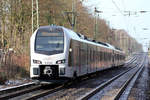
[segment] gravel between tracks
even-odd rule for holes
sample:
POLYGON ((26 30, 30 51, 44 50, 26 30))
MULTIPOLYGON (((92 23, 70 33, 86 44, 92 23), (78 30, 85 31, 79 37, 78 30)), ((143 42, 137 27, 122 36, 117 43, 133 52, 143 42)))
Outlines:
POLYGON ((128 98, 128 100, 150 100, 150 65, 147 64, 149 63, 145 64, 144 70, 143 71, 140 75, 138 79, 136 81, 134 86, 131 90, 130 94, 128 98))

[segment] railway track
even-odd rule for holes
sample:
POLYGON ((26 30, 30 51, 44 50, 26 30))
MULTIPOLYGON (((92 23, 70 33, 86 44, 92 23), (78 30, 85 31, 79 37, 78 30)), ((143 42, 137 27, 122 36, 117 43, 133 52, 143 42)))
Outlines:
POLYGON ((42 92, 35 94, 23 99, 24 100, 34 100, 40 98, 40 97, 44 97, 45 96, 53 93, 61 90, 64 89, 65 86, 63 85, 61 85, 57 87, 56 88, 47 90, 43 90, 42 92))
MULTIPOLYGON (((39 84, 30 85, 24 86, 19 86, 12 89, 8 89, 1 91, 0 98, 0 100, 9 100, 7 99, 14 100, 21 100, 19 99, 24 100, 33 100, 44 96, 58 91, 64 88, 65 86, 66 88, 66 83, 62 84, 52 84, 44 86, 39 84), (47 88, 47 86, 51 87, 53 88, 47 88)), ((71 83, 71 82, 69 83, 68 81, 67 85, 70 85, 71 83)))
POLYGON ((36 83, 34 82, 32 83, 27 84, 23 85, 17 86, 11 88, 5 89, 0 91, 0 100, 5 100, 16 97, 17 96, 23 95, 23 94, 31 92, 39 89, 40 87, 40 85, 36 85, 36 83))
MULTIPOLYGON (((19 86, 15 88, 3 90, 4 91, 0 91, 0 100, 8 100, 8 99, 12 100, 10 99, 15 100, 15 99, 17 100, 19 99, 28 100, 39 99, 37 98, 43 97, 45 96, 61 90, 65 88, 63 87, 65 87, 67 86, 63 84, 63 85, 56 86, 55 88, 48 89, 44 89, 40 86, 42 85, 36 85, 36 83, 34 83, 29 85, 23 86, 19 86)), ((132 58, 130 62, 126 63, 126 66, 130 65, 132 62, 133 64, 135 60, 136 62, 136 58, 134 58, 136 57, 132 58)), ((72 84, 73 83, 71 82, 66 85, 68 86, 72 84)), ((119 77, 118 75, 116 78, 119 77)), ((84 81, 83 79, 82 81, 84 81)))
POLYGON ((125 90, 128 85, 131 81, 132 80, 136 77, 136 79, 142 70, 144 66, 142 65, 144 61, 143 59, 142 63, 139 63, 134 67, 116 76, 104 83, 100 85, 96 88, 93 90, 89 92, 83 96, 77 99, 80 100, 94 100, 92 99, 96 100, 98 99, 99 100, 99 99, 104 100, 118 100, 122 94, 125 90), (129 79, 128 77, 126 81, 123 81, 121 79, 122 76, 126 76, 124 75, 128 75, 129 79), (122 81, 122 83, 119 88, 113 84, 117 83, 118 86, 121 83, 121 81, 122 81), (120 83, 118 83, 119 81, 120 83), (95 99, 96 97, 97 99, 95 99))
POLYGON ((6 94, 16 91, 22 90, 26 88, 31 87, 37 85, 37 82, 31 82, 29 83, 28 83, 21 85, 9 87, 2 89, 0 89, 0 96, 4 94, 6 94))
POLYGON ((144 66, 141 66, 141 68, 137 69, 137 71, 130 77, 118 91, 115 95, 113 100, 118 100, 122 94, 125 90, 128 85, 135 76, 137 78, 141 72, 143 70, 144 66))

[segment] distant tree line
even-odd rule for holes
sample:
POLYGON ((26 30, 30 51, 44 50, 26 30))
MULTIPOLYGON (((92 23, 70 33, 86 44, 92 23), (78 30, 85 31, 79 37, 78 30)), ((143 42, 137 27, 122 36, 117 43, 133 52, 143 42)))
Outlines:
MULTIPOLYGON (((24 53, 29 56, 29 43, 30 37, 32 34, 31 24, 32 12, 32 0, 0 0, 0 48, 14 48, 15 51, 20 54, 24 53)), ((71 27, 67 18, 67 17, 64 12, 71 11, 72 9, 72 0, 39 0, 39 22, 40 26, 54 24, 63 26, 68 28, 72 28, 71 27)), ((83 6, 81 1, 77 0, 76 7, 77 14, 76 18, 76 22, 75 31, 87 36, 87 37, 92 38, 94 37, 94 28, 95 22, 94 24, 95 17, 90 14, 89 13, 87 8, 83 6)), ((115 32, 107 25, 105 20, 99 18, 97 22, 98 24, 97 32, 96 36, 96 40, 109 43, 113 45, 117 46, 123 49, 128 48, 126 47, 121 47, 124 46, 128 46, 126 45, 118 44, 118 40, 115 38, 119 35, 117 34, 112 34, 115 32)), ((131 40, 135 40, 132 43, 136 44, 136 48, 137 46, 141 51, 141 45, 134 39, 127 35, 131 40)), ((136 49, 133 51, 136 51, 137 47, 136 49)), ((126 32, 123 33, 127 34, 126 32)), ((71 17, 71 15, 68 16, 71 17)))

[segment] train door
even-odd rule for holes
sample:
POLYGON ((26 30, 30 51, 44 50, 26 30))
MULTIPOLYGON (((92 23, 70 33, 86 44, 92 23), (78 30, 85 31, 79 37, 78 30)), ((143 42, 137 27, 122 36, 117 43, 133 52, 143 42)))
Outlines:
POLYGON ((99 47, 99 69, 102 68, 102 56, 101 47, 99 47))
POLYGON ((87 73, 88 67, 88 63, 87 65, 88 61, 88 44, 85 44, 85 59, 84 57, 85 61, 85 64, 84 62, 85 66, 85 72, 87 75, 88 71, 87 73))
POLYGON ((80 64, 81 66, 80 62, 81 64, 80 59, 80 42, 78 41, 74 41, 73 48, 73 52, 74 50, 73 55, 73 59, 74 65, 73 70, 74 68, 74 74, 75 72, 77 77, 78 76, 80 75, 79 71, 80 73, 80 64))
POLYGON ((98 54, 98 47, 96 45, 96 72, 99 64, 98 63, 99 59, 98 54))
POLYGON ((86 63, 87 71, 88 74, 89 66, 89 44, 87 44, 87 55, 86 58, 87 56, 86 61, 87 59, 86 63))
POLYGON ((104 68, 106 67, 106 51, 104 47, 103 52, 103 56, 104 68))
POLYGON ((71 40, 70 44, 70 48, 73 50, 69 51, 69 56, 68 65, 70 69, 71 70, 67 73, 69 73, 73 75, 75 74, 78 75, 77 71, 78 67, 79 63, 78 65, 79 61, 78 59, 79 57, 79 52, 78 48, 79 50, 78 42, 74 40, 71 40))
POLYGON ((104 55, 103 48, 101 48, 101 66, 103 69, 104 65, 104 55))
POLYGON ((80 42, 78 42, 78 59, 77 57, 78 61, 78 63, 77 70, 79 76, 81 72, 81 49, 80 42))
POLYGON ((92 55, 92 72, 96 71, 95 70, 95 46, 93 44, 92 55))
POLYGON ((109 53, 110 55, 109 50, 108 48, 107 53, 107 67, 110 67, 109 62, 110 64, 110 57, 109 53))
POLYGON ((95 50, 96 52, 95 47, 96 46, 92 46, 94 47, 93 50, 93 67, 92 65, 93 69, 92 72, 96 71, 95 70, 95 66, 96 68, 95 64, 96 65, 95 63, 96 61, 95 57, 96 59, 95 52, 96 54, 95 50))
POLYGON ((97 57, 98 55, 97 64, 97 71, 99 69, 100 65, 100 47, 97 47, 97 57))
POLYGON ((83 75, 87 73, 86 60, 87 56, 86 58, 87 54, 86 53, 87 48, 87 44, 85 43, 80 43, 80 63, 81 61, 80 65, 81 63, 80 70, 80 75, 83 75))
POLYGON ((106 66, 104 67, 108 67, 108 50, 106 48, 105 52, 105 56, 106 66))
POLYGON ((115 53, 113 49, 112 54, 112 66, 115 66, 115 53))
POLYGON ((112 68, 112 50, 110 50, 110 65, 112 68))
POLYGON ((90 70, 89 70, 91 74, 92 70, 92 62, 93 64, 92 59, 92 53, 93 55, 92 50, 92 46, 91 44, 90 53, 90 70))
POLYGON ((88 44, 88 55, 87 60, 88 68, 87 69, 89 74, 91 70, 91 46, 92 45, 88 44))
POLYGON ((94 71, 98 70, 97 69, 97 59, 98 61, 97 52, 97 46, 95 46, 95 50, 93 51, 95 51, 94 56, 94 60, 95 64, 94 62, 95 66, 94 71))

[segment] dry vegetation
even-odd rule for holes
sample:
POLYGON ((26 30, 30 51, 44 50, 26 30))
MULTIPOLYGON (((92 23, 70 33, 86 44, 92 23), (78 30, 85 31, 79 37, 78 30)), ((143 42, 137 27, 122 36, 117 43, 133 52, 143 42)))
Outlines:
POLYGON ((14 52, 10 51, 2 54, 1 55, 0 63, 1 61, 0 68, 0 84, 4 84, 5 81, 9 79, 19 79, 24 78, 29 76, 29 72, 26 70, 30 70, 28 69, 29 67, 28 68, 29 64, 29 60, 28 58, 30 57, 23 55, 16 55, 14 52))
MULTIPOLYGON (((8 50, 8 48, 13 48, 16 53, 10 56, 5 56, 9 59, 5 59, 5 63, 1 64, 0 69, 0 78, 1 80, 3 76, 8 76, 2 80, 6 80, 6 78, 12 78, 24 76, 24 73, 27 74, 26 71, 29 71, 29 43, 30 37, 32 33, 31 24, 31 19, 32 15, 31 10, 32 10, 31 3, 32 0, 0 0, 0 48, 4 50, 8 50)), ((72 28, 71 27, 65 15, 64 14, 65 11, 71 11, 71 8, 72 0, 39 0, 39 22, 40 26, 54 24, 63 26, 68 28, 72 28)), ((81 0, 77 0, 77 4, 78 6, 76 7, 77 13, 76 29, 75 30, 80 33, 85 35, 90 38, 93 38, 94 30, 94 17, 88 13, 88 9, 82 6, 82 2, 79 1, 81 0)), ((102 19, 98 19, 99 26, 98 29, 97 40, 100 41, 107 42, 116 46, 127 49, 127 44, 126 47, 121 47, 124 45, 120 45, 121 41, 121 38, 120 41, 119 45, 118 43, 118 39, 115 39, 118 34, 113 33, 117 31, 115 31, 109 28, 109 27, 106 23, 106 21, 102 19)), ((141 51, 141 45, 140 45, 133 39, 128 36, 131 40, 134 40, 134 46, 139 48, 141 51)), ((126 32, 122 32, 122 33, 127 34, 126 32)), ((136 49, 132 50, 135 51, 136 49)))

